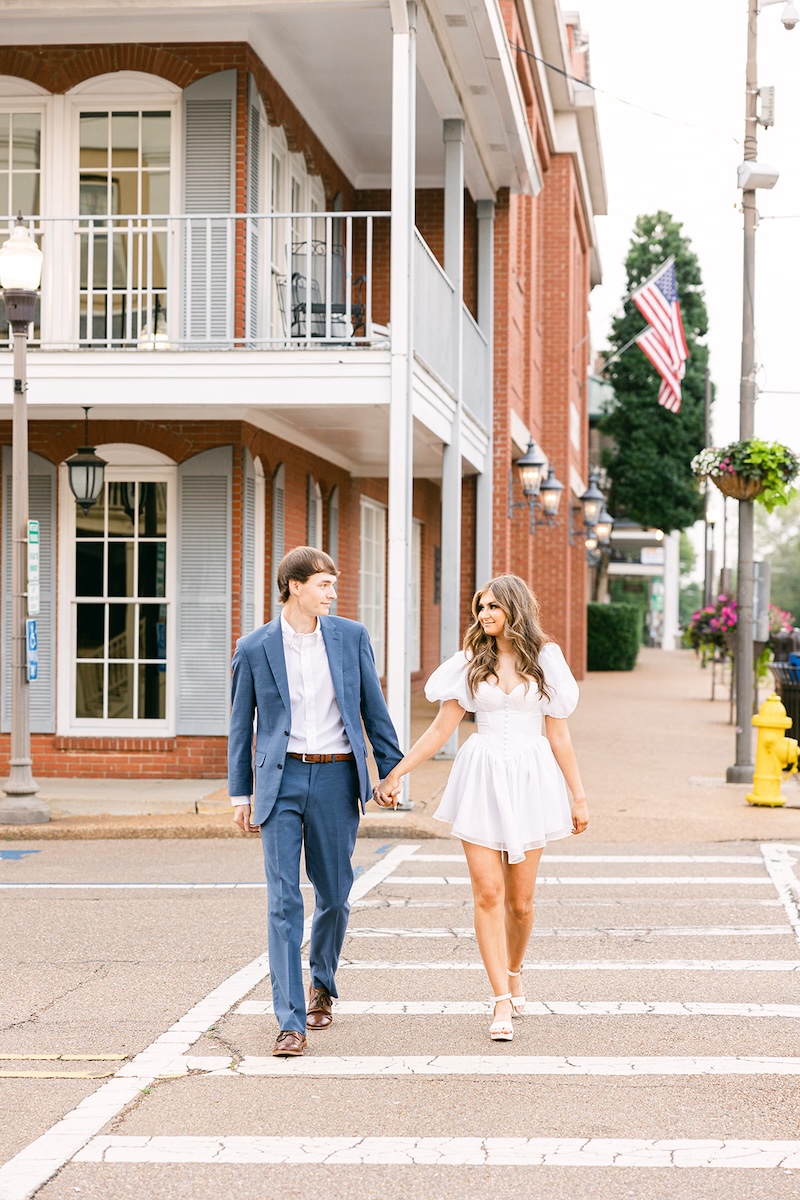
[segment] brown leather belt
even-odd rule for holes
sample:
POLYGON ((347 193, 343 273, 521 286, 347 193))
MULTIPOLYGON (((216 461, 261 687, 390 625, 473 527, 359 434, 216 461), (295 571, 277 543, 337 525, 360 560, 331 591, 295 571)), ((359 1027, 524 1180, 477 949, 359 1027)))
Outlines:
POLYGON ((348 753, 326 754, 315 754, 287 752, 287 757, 311 764, 326 764, 340 762, 355 762, 355 756, 352 752, 348 753))

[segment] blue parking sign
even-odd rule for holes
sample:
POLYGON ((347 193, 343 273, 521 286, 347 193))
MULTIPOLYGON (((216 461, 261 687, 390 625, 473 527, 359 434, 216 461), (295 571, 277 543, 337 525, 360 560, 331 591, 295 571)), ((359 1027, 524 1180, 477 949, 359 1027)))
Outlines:
POLYGON ((37 624, 35 619, 26 619, 26 626, 27 673, 28 682, 32 682, 38 680, 38 649, 37 624))

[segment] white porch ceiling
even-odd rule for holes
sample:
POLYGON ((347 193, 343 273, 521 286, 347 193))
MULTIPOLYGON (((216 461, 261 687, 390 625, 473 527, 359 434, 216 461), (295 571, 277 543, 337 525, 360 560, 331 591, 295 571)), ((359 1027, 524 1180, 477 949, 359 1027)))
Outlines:
MULTIPOLYGON (((166 5, 146 0, 3 0, 2 37, 6 45, 111 44, 130 41, 161 44, 172 42, 246 42, 252 46, 356 187, 390 186, 392 37, 388 0, 172 0, 166 5)), ((441 186, 443 178, 442 120, 464 116, 467 123, 465 158, 467 185, 475 199, 491 198, 499 187, 535 191, 538 187, 524 114, 497 47, 499 0, 427 0, 418 16, 417 171, 419 186, 441 186)))

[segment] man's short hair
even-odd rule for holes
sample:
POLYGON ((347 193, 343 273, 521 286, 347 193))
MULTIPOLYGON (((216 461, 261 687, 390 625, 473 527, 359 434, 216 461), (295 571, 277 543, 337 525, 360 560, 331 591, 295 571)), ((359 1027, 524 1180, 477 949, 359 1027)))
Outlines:
POLYGON ((314 547, 300 546, 289 551, 280 562, 277 573, 277 584, 281 603, 286 603, 290 596, 289 581, 294 580, 304 583, 313 575, 319 573, 329 573, 337 577, 338 571, 333 559, 326 553, 314 547))

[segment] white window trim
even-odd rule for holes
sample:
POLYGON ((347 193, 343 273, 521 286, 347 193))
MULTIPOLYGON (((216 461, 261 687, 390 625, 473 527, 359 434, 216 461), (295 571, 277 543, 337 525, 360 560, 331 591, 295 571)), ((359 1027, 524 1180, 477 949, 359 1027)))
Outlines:
MULTIPOLYGON (((80 112, 139 111, 144 108, 157 108, 170 112, 170 182, 169 213, 178 213, 182 191, 182 90, 162 78, 139 72, 125 71, 97 76, 83 82, 66 93, 61 155, 58 162, 51 160, 55 178, 62 183, 62 195, 67 199, 66 215, 77 217, 80 203, 79 120, 80 112)), ((59 261, 60 279, 59 295, 72 297, 72 305, 65 305, 62 315, 52 314, 59 327, 53 330, 51 339, 77 345, 79 330, 79 286, 78 263, 68 222, 58 222, 55 227, 66 240, 49 258, 59 261)), ((170 279, 179 280, 179 258, 175 249, 169 265, 170 279)), ((175 248, 181 239, 174 238, 175 248)))
POLYGON ((168 607, 167 634, 167 668, 166 719, 162 721, 146 720, 116 720, 99 721, 73 717, 76 680, 74 647, 76 607, 72 593, 75 564, 76 502, 69 487, 67 464, 59 465, 58 492, 58 568, 56 645, 57 649, 56 734, 60 736, 95 738, 124 737, 146 738, 175 736, 176 725, 177 527, 177 468, 167 457, 147 448, 133 445, 109 444, 97 447, 97 453, 108 462, 105 478, 110 481, 130 479, 132 472, 136 479, 147 482, 166 482, 168 486, 166 582, 165 602, 168 607))
POLYGON ((266 550, 266 478, 261 457, 254 457, 255 485, 255 557, 253 573, 254 599, 254 627, 258 628, 264 624, 265 616, 266 550))
POLYGON ((359 620, 367 626, 375 655, 377 668, 380 675, 384 675, 386 659, 386 599, 387 579, 386 556, 387 522, 388 507, 363 495, 360 498, 359 557, 363 563, 364 546, 361 530, 361 517, 366 509, 383 515, 384 555, 380 566, 383 594, 383 605, 381 615, 382 627, 380 631, 369 628, 362 607, 362 572, 359 570, 359 620))
POLYGON ((412 576, 411 580, 412 590, 409 618, 409 673, 415 673, 421 671, 422 639, 421 621, 422 605, 422 557, 423 523, 415 517, 412 521, 412 545, 411 566, 412 576))

